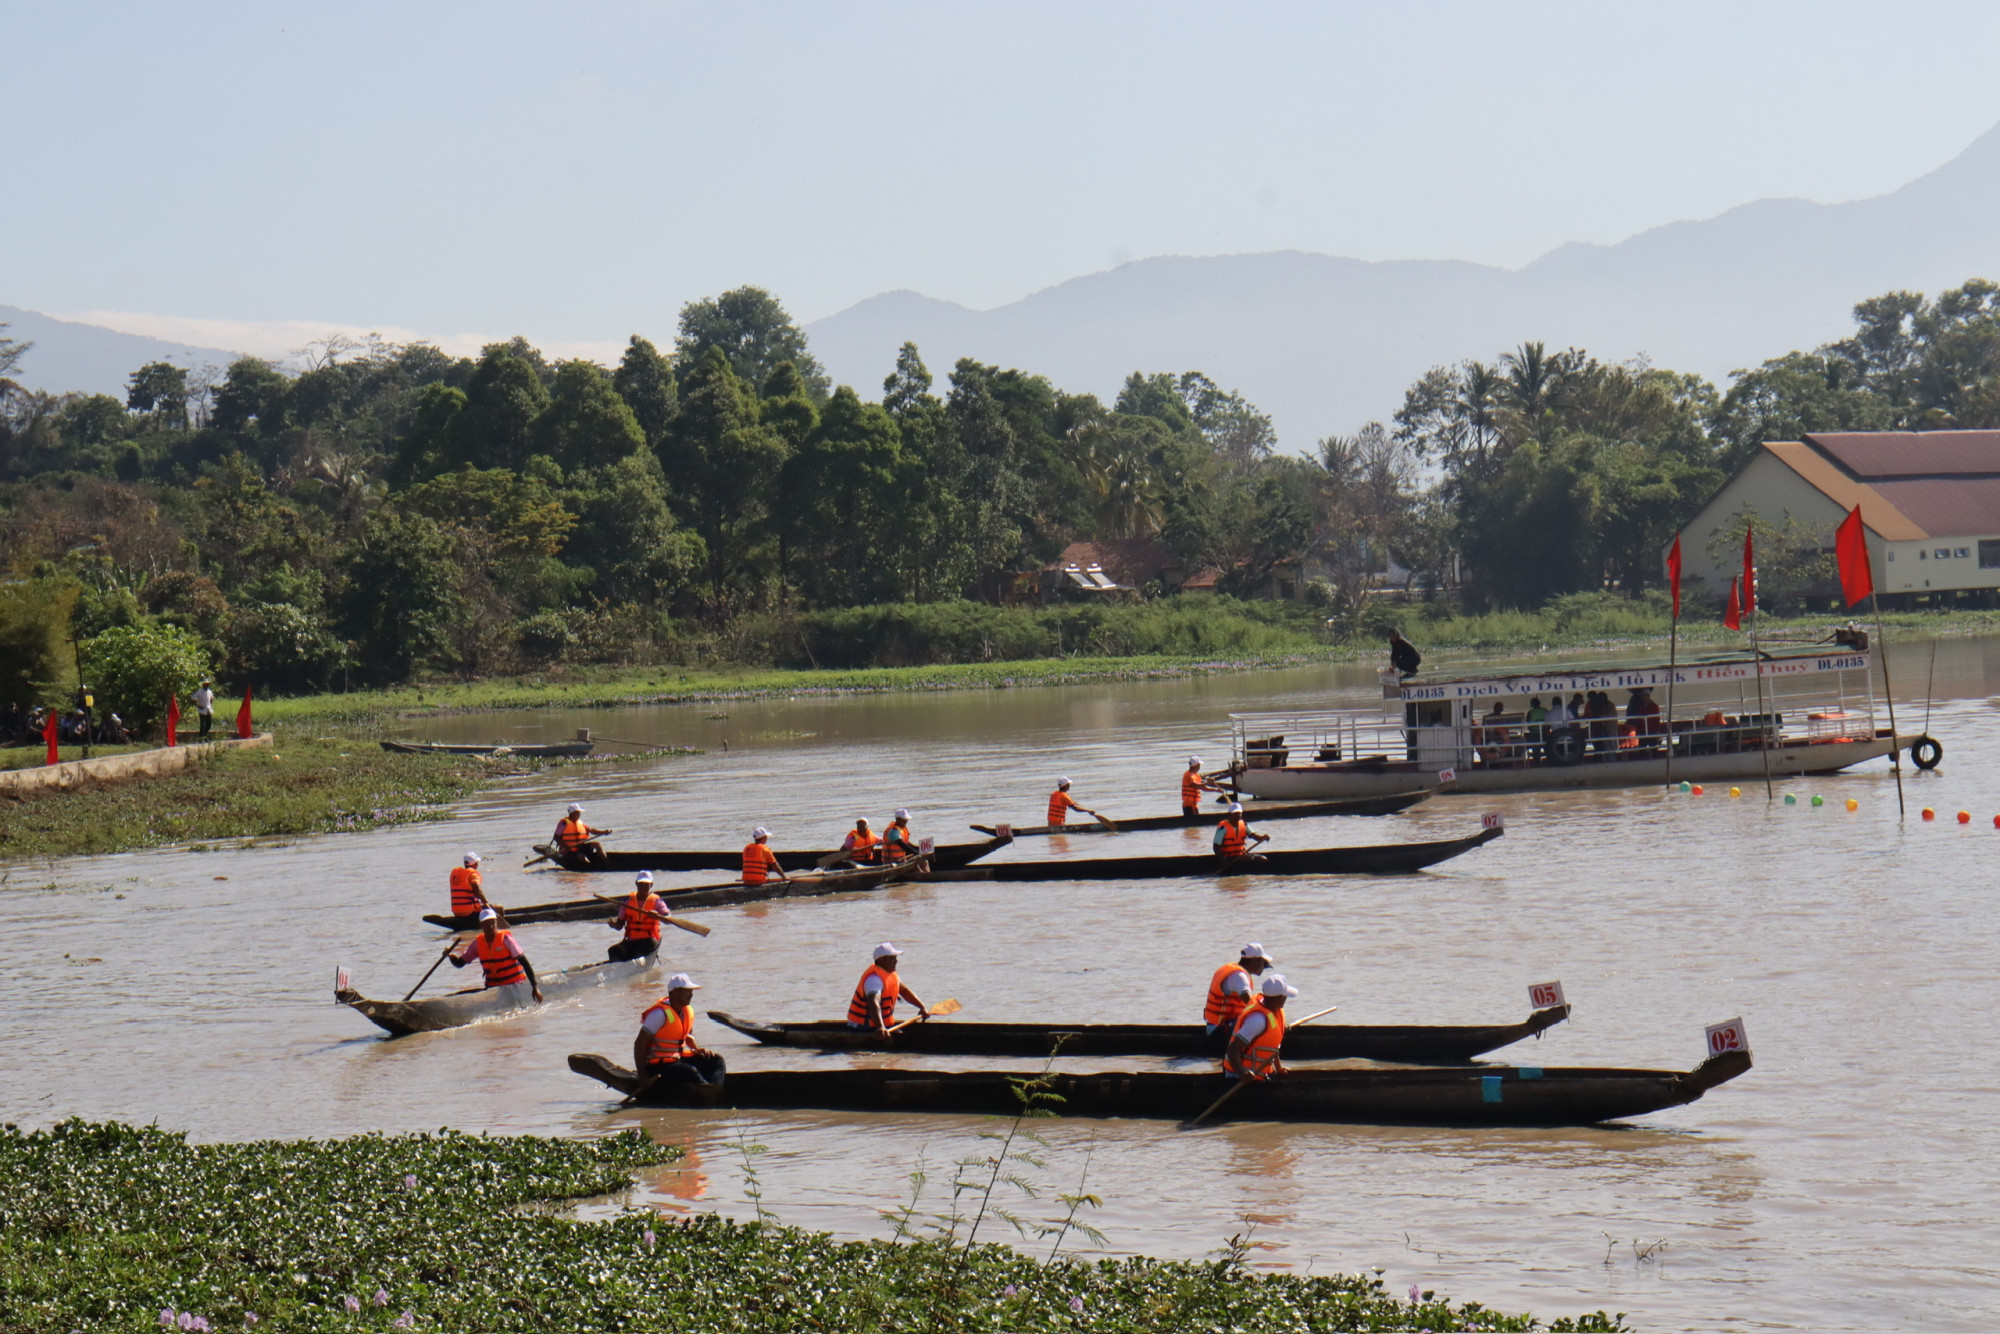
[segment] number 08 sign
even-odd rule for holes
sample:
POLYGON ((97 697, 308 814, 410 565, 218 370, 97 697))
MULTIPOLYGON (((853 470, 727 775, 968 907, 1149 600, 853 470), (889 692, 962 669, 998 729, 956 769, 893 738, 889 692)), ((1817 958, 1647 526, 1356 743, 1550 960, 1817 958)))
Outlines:
POLYGON ((1708 1055, 1714 1057, 1733 1052, 1750 1052, 1743 1020, 1739 1017, 1720 1023, 1708 1026, 1705 1031, 1708 1055))

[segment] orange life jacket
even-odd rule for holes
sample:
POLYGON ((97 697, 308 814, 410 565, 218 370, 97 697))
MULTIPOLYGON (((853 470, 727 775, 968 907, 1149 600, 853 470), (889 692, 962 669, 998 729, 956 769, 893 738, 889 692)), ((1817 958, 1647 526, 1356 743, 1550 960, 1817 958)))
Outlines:
POLYGON ((559 847, 565 852, 572 852, 591 839, 587 825, 579 819, 566 817, 556 826, 555 839, 559 847))
POLYGON ((863 974, 851 1000, 847 1018, 849 1025, 869 1026, 873 1021, 869 1008, 866 984, 871 977, 880 977, 882 986, 879 996, 882 1022, 885 1028, 892 1023, 895 1004, 900 995, 900 981, 897 973, 872 964, 863 974))
POLYGON ((1186 807, 1196 807, 1200 805, 1202 789, 1200 775, 1191 769, 1184 772, 1181 778, 1180 790, 1181 806, 1186 807))
POLYGON ((658 896, 649 892, 643 898, 636 890, 624 903, 624 939, 629 940, 660 940, 663 922, 652 914, 660 909, 658 896))
POLYGON ((1249 979, 1248 971, 1238 963, 1229 963, 1215 969, 1203 1013, 1203 1023, 1211 1027, 1226 1026, 1233 1035, 1235 1024, 1252 1003, 1249 991, 1234 993, 1225 991, 1224 984, 1232 974, 1241 974, 1249 979))
POLYGON ((856 830, 849 833, 844 845, 844 849, 856 864, 870 864, 878 860, 880 839, 871 831, 856 830))
POLYGON ((485 905, 478 893, 482 883, 479 871, 473 868, 462 866, 450 870, 451 911, 453 915, 474 915, 485 905))
POLYGON ((642 1013, 642 1022, 655 1011, 661 1011, 665 1018, 660 1028, 653 1034, 654 1043, 648 1064, 662 1065, 676 1063, 694 1050, 695 1044, 692 1038, 693 1018, 691 1007, 674 1007, 666 997, 662 997, 642 1013))
POLYGON ((1223 820, 1219 826, 1221 833, 1221 841, 1218 850, 1222 857, 1239 857, 1244 855, 1247 849, 1247 823, 1238 817, 1223 820))
POLYGON ((485 986, 489 988, 504 986, 525 981, 527 974, 519 958, 506 948, 512 939, 511 932, 502 930, 496 933, 490 945, 483 932, 472 940, 472 952, 481 962, 485 986))
POLYGON ((902 860, 917 855, 920 843, 907 826, 892 822, 883 835, 883 849, 887 860, 902 860))
POLYGON ((1257 1005, 1246 1010, 1243 1018, 1238 1020, 1238 1029, 1251 1014, 1263 1014, 1266 1020, 1264 1031, 1250 1041, 1244 1053, 1244 1065, 1233 1065, 1231 1055, 1224 1055, 1224 1068, 1228 1073, 1241 1076, 1247 1070, 1253 1072, 1254 1079, 1267 1079, 1271 1077, 1280 1051, 1286 1027, 1284 1012, 1264 1005, 1260 999, 1257 1005))
POLYGON ((760 885, 772 874, 781 869, 777 858, 766 845, 754 841, 744 847, 742 859, 741 877, 743 884, 752 886, 760 885))
POLYGON ((1067 810, 1079 808, 1067 791, 1058 788, 1050 795, 1046 816, 1046 823, 1051 826, 1063 826, 1066 822, 1067 810))

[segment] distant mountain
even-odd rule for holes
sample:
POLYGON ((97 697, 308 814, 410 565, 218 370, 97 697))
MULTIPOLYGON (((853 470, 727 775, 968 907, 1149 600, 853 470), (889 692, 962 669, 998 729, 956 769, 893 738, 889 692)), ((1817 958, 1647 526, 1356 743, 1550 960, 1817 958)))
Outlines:
POLYGON ((1645 354, 1657 365, 1700 373, 1722 384, 1730 371, 1846 335, 1855 302, 1897 287, 1933 293, 1975 277, 2000 277, 2000 126, 1951 162, 1886 196, 1829 206, 1796 199, 1758 201, 1707 220, 1669 224, 1609 246, 1566 244, 1517 271, 1454 261, 1367 262, 1304 252, 1146 259, 1062 283, 995 310, 979 311, 905 291, 877 296, 808 326, 813 348, 835 378, 870 393, 890 370, 899 344, 915 340, 939 383, 963 356, 1046 374, 1061 387, 1111 397, 1129 372, 1202 370, 1271 413, 1289 450, 1393 414, 1407 385, 1433 365, 1487 358, 1526 340, 1581 347, 1608 361, 1645 354))
POLYGON ((9 326, 1 336, 35 343, 13 376, 28 388, 51 392, 105 393, 124 399, 129 376, 141 366, 161 359, 186 368, 209 364, 226 366, 241 354, 224 350, 192 346, 59 319, 31 311, 0 304, 0 323, 9 326))

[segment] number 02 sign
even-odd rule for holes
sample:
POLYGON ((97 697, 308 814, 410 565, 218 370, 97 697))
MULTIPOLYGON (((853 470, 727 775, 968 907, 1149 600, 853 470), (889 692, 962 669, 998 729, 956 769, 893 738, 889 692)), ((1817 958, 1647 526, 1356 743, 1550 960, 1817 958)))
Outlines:
POLYGON ((1537 1010, 1551 1008, 1565 1004, 1563 989, 1559 980, 1545 983, 1533 984, 1529 987, 1531 1005, 1537 1010))
POLYGON ((1740 1017, 1709 1026, 1705 1030, 1708 1054, 1712 1057, 1738 1051, 1749 1053, 1749 1047, 1743 1021, 1740 1017))

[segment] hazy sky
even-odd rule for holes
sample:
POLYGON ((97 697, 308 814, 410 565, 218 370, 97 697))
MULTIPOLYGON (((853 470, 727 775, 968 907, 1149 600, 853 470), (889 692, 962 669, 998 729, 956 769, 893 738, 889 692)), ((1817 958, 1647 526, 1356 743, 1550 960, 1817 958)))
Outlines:
POLYGON ((588 343, 670 333, 681 302, 748 282, 770 287, 804 321, 897 287, 987 307, 1136 256, 1297 248, 1369 258, 1463 258, 1514 267, 1567 240, 1615 241, 1643 228, 1781 194, 1832 202, 1882 193, 1946 161, 2000 118, 2000 4, 1675 3, 913 4, 126 4, 4 1, 7 200, 0 212, 0 301, 56 313, 117 310, 227 321, 300 321, 588 343))

